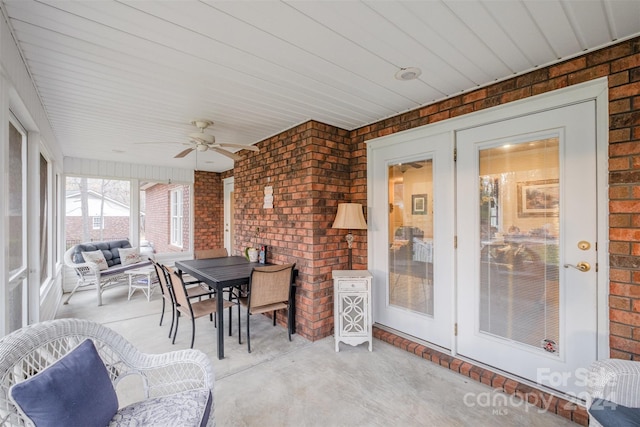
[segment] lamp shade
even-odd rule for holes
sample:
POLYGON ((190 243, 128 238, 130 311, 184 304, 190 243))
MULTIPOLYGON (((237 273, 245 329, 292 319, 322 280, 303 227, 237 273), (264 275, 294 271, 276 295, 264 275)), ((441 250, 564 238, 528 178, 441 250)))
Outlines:
POLYGON ((367 225, 363 215, 362 205, 358 203, 340 203, 338 206, 338 210, 332 228, 341 229, 366 229, 367 225))

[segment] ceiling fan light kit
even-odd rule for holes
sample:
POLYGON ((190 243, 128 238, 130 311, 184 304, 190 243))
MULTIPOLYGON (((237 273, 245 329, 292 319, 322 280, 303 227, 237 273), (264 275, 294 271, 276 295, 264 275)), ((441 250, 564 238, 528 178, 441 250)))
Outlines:
POLYGON ((213 125, 213 121, 206 119, 195 119, 190 121, 190 123, 198 128, 200 132, 195 132, 188 134, 189 140, 187 144, 192 146, 192 147, 182 151, 173 158, 182 158, 186 156, 194 150, 198 152, 213 151, 232 159, 235 161, 243 159, 240 155, 226 150, 223 148, 226 147, 244 149, 255 152, 260 150, 259 148, 254 146, 241 144, 223 143, 216 143, 215 136, 204 132, 206 131, 204 130, 213 125))
MULTIPOLYGON (((218 153, 234 160, 240 160, 243 158, 234 152, 228 151, 224 148, 236 148, 250 151, 259 152, 260 150, 257 146, 231 143, 216 143, 216 139, 214 135, 205 133, 205 129, 213 125, 213 121, 205 119, 194 119, 189 122, 198 128, 200 132, 193 132, 188 134, 188 141, 183 142, 184 145, 189 145, 190 147, 175 155, 174 158, 183 158, 193 151, 201 152, 212 151, 218 153)), ((141 142, 140 144, 148 144, 152 142, 141 142)))
POLYGON ((190 121, 191 124, 202 130, 202 131, 208 127, 213 125, 214 123, 213 121, 206 119, 195 119, 190 121))

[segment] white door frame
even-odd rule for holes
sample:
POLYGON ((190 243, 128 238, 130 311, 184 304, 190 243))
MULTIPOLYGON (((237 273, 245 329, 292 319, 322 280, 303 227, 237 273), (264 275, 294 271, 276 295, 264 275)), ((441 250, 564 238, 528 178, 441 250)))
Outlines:
MULTIPOLYGON (((439 133, 450 132, 451 138, 455 138, 455 131, 516 117, 522 116, 587 100, 596 100, 596 131, 598 226, 597 233, 598 247, 597 260, 599 268, 597 274, 597 312, 597 325, 598 329, 597 352, 599 359, 609 357, 609 331, 608 298, 609 269, 608 248, 609 244, 608 235, 608 133, 609 126, 608 105, 608 79, 604 77, 583 83, 477 112, 367 141, 367 155, 368 159, 367 176, 367 191, 369 201, 373 199, 373 193, 382 183, 374 182, 370 163, 372 149, 382 144, 395 144, 439 133)), ((368 244, 369 269, 376 269, 372 263, 374 248, 368 244)), ((452 327, 452 355, 457 354, 455 338, 452 327)), ((372 233, 376 225, 370 224, 368 234, 368 241, 372 241, 372 233)), ((457 286, 454 286, 452 301, 456 299, 457 286)), ((457 316, 454 305, 452 324, 457 316)), ((376 314, 374 311, 373 317, 374 323, 376 314)), ((367 217, 371 218, 371 211, 367 217)))
MULTIPOLYGON (((427 136, 414 140, 403 141, 401 146, 394 144, 372 145, 368 156, 370 175, 375 176, 377 186, 384 182, 385 191, 379 191, 368 198, 368 205, 376 210, 368 212, 369 230, 376 232, 378 241, 369 240, 371 247, 381 247, 388 248, 389 224, 389 212, 385 209, 389 202, 388 185, 389 177, 388 173, 389 165, 427 159, 432 160, 433 169, 432 178, 433 186, 428 203, 432 212, 433 230, 433 257, 434 261, 433 276, 433 314, 429 315, 418 313, 396 306, 392 306, 389 301, 389 273, 387 267, 369 269, 378 285, 373 288, 373 306, 381 319, 388 326, 428 341, 447 349, 451 348, 452 338, 453 302, 449 297, 455 282, 454 219, 448 213, 454 206, 454 147, 449 134, 445 132, 427 136)), ((373 252, 374 258, 370 260, 370 265, 389 266, 389 250, 373 252)), ((371 233, 368 238, 373 239, 371 233)))
POLYGON ((230 223, 231 225, 231 213, 230 211, 231 207, 230 198, 231 194, 234 190, 234 176, 223 179, 224 205, 223 224, 224 242, 224 246, 227 250, 229 255, 233 255, 233 243, 230 238, 231 234, 230 223))

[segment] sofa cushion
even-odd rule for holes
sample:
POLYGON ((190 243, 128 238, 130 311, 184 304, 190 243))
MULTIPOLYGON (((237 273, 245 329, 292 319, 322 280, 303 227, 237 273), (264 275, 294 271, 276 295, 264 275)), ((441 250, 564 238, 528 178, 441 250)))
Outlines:
POLYGON ((603 427, 640 427, 640 408, 632 408, 617 404, 607 400, 595 399, 588 411, 603 427))
POLYGON ((140 255, 139 248, 135 247, 136 248, 122 248, 118 250, 120 258, 121 264, 124 266, 137 263, 141 261, 141 257, 140 255))
POLYGON ((87 339, 73 350, 41 372, 26 380, 11 386, 10 396, 20 410, 38 427, 57 426, 106 426, 118 409, 117 397, 107 370, 92 341, 87 339))
POLYGON ((76 245, 73 251, 72 259, 74 263, 83 263, 84 261, 81 254, 83 251, 88 252, 98 250, 102 251, 109 267, 116 265, 121 263, 118 250, 121 248, 131 248, 131 243, 127 240, 113 240, 115 241, 83 243, 76 245))
POLYGON ((109 267, 102 251, 96 250, 97 251, 86 252, 82 251, 82 256, 86 262, 92 262, 96 264, 100 270, 105 270, 109 267))
POLYGON ((112 418, 109 427, 141 426, 167 427, 182 426, 206 426, 211 412, 212 400, 211 392, 207 389, 193 389, 171 395, 153 398, 131 404, 119 410, 112 418))

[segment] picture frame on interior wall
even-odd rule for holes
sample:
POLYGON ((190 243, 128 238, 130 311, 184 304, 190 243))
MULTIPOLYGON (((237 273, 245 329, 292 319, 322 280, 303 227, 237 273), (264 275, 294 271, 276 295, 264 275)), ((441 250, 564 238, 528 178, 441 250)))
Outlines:
POLYGON ((412 196, 412 215, 427 215, 427 194, 417 194, 412 196))
POLYGON ((517 185, 517 201, 518 217, 533 217, 558 216, 559 212, 559 181, 555 179, 543 180, 520 182, 517 185))

